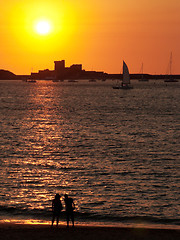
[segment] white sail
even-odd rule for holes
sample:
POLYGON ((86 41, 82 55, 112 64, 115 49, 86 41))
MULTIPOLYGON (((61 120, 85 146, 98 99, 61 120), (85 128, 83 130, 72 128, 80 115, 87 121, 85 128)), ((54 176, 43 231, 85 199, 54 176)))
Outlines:
POLYGON ((130 85, 130 76, 128 68, 125 62, 123 60, 123 77, 121 85, 117 84, 119 85, 116 84, 116 86, 113 86, 113 89, 133 89, 133 86, 130 85))
POLYGON ((125 62, 123 60, 123 84, 130 84, 130 77, 128 68, 125 62))

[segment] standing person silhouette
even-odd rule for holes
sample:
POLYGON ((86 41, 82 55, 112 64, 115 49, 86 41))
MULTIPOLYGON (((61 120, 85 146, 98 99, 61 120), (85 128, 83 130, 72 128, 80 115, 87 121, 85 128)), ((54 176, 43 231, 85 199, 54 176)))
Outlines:
POLYGON ((75 205, 72 198, 69 198, 67 194, 65 194, 64 197, 65 197, 64 199, 65 203, 66 217, 67 223, 67 227, 69 227, 69 222, 71 218, 73 228, 74 226, 74 212, 73 212, 75 208, 75 205))
POLYGON ((63 209, 62 204, 60 199, 60 195, 58 194, 56 194, 55 197, 52 202, 52 210, 53 214, 52 219, 52 227, 55 219, 56 217, 56 225, 58 226, 59 221, 59 217, 62 209, 63 209))

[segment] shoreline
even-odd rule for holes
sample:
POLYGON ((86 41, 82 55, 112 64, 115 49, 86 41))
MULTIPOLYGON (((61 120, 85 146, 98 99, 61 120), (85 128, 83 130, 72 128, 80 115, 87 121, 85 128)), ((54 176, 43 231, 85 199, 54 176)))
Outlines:
POLYGON ((173 240, 180 239, 180 230, 176 229, 161 229, 145 228, 141 227, 137 228, 131 227, 104 226, 95 225, 93 226, 78 225, 74 227, 67 228, 66 225, 62 225, 51 227, 50 225, 42 224, 26 224, 4 223, 0 223, 0 232, 2 239, 10 240, 16 239, 20 240, 23 239, 30 240, 34 240, 39 239, 47 240, 54 239, 52 240, 60 239, 64 239, 68 240, 73 238, 73 240, 84 240, 82 239, 91 240, 99 239, 116 240, 123 239, 128 240, 132 239, 137 240, 145 239, 146 240, 156 240, 160 239, 167 240, 173 240))
MULTIPOLYGON (((84 221, 79 221, 75 219, 75 226, 80 227, 98 227, 117 228, 135 228, 152 229, 171 230, 179 230, 180 232, 180 225, 172 224, 168 224, 148 222, 112 222, 84 221)), ((32 219, 12 218, 3 218, 5 219, 0 219, 0 225, 17 225, 22 226, 20 225, 27 226, 51 226, 51 219, 49 220, 32 219)), ((66 227, 66 221, 59 220, 59 226, 57 227, 66 227)), ((55 220, 53 227, 57 226, 56 225, 56 222, 55 220)), ((71 221, 70 224, 71 226, 71 221)))

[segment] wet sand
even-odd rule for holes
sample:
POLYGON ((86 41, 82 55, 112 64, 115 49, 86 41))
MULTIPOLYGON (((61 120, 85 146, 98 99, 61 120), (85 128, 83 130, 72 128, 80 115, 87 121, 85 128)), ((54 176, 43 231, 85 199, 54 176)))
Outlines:
POLYGON ((32 225, 24 224, 0 223, 0 233, 1 239, 10 240, 71 240, 102 240, 142 240, 140 239, 147 240, 179 240, 180 238, 180 230, 160 229, 134 228, 113 227, 85 226, 77 226, 74 228, 70 227, 66 229, 66 226, 52 227, 48 225, 32 225))

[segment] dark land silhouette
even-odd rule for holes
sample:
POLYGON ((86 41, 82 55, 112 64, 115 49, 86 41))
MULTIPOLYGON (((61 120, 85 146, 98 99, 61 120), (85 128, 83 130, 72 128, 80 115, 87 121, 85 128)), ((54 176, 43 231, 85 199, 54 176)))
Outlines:
POLYGON ((0 79, 5 80, 10 80, 17 79, 17 76, 13 73, 9 71, 5 70, 1 70, 0 68, 0 79))
MULTIPOLYGON (((46 70, 39 70, 39 71, 35 73, 33 72, 29 75, 17 75, 9 71, 1 69, 0 72, 0 80, 13 80, 17 79, 22 80, 28 79, 45 80, 56 80, 60 81, 67 80, 74 80, 89 79, 93 80, 94 79, 104 80, 109 79, 122 79, 122 74, 109 74, 102 71, 87 71, 83 69, 82 68, 82 64, 74 64, 69 67, 65 67, 65 60, 60 60, 62 61, 54 61, 54 70, 44 69, 46 70)), ((134 79, 141 79, 143 75, 143 79, 155 79, 153 80, 165 79, 167 78, 167 74, 157 75, 146 74, 142 74, 138 73, 139 74, 130 74, 130 78, 133 80, 134 79)), ((176 79, 180 79, 180 75, 171 75, 176 79)))

